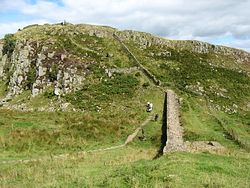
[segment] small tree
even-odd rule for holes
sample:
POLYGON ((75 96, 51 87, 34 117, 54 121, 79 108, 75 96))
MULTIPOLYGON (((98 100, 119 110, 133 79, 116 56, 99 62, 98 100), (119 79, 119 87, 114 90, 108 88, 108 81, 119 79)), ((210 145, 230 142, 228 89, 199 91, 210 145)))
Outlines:
POLYGON ((10 57, 14 50, 16 44, 16 40, 13 34, 6 34, 4 37, 4 43, 3 50, 3 54, 7 54, 8 57, 10 57))

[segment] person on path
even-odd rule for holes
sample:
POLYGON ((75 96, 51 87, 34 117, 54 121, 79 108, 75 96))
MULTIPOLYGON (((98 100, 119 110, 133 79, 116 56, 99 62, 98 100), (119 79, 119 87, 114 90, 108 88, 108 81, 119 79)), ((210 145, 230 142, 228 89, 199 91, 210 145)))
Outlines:
POLYGON ((151 112, 153 109, 153 104, 151 102, 147 102, 146 109, 147 107, 146 111, 148 112, 151 112))
POLYGON ((156 113, 154 119, 154 121, 157 121, 159 117, 158 113, 156 113))

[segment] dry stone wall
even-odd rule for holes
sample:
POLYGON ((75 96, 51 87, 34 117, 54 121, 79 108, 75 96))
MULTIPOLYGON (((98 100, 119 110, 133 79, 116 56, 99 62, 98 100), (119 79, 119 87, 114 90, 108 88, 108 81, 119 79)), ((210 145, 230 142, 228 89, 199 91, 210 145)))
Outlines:
POLYGON ((219 143, 215 141, 195 141, 191 142, 187 141, 184 142, 183 137, 183 128, 181 125, 180 121, 179 102, 177 95, 172 90, 168 90, 166 93, 164 107, 164 112, 163 116, 167 115, 166 116, 163 120, 162 130, 162 134, 164 139, 162 139, 162 145, 166 144, 163 150, 163 153, 173 152, 176 151, 187 151, 194 152, 207 151, 222 152, 226 151, 226 148, 225 148, 219 143))
POLYGON ((180 150, 184 150, 183 131, 183 129, 180 123, 180 120, 179 115, 180 117, 179 110, 179 102, 177 96, 172 90, 168 90, 167 93, 167 140, 166 145, 163 152, 175 151, 180 150))
POLYGON ((149 70, 144 67, 136 57, 131 51, 123 42, 118 35, 114 33, 114 35, 113 35, 115 39, 119 41, 120 43, 131 57, 133 58, 136 64, 141 70, 149 79, 153 81, 153 83, 157 85, 161 85, 160 79, 159 81, 149 70))

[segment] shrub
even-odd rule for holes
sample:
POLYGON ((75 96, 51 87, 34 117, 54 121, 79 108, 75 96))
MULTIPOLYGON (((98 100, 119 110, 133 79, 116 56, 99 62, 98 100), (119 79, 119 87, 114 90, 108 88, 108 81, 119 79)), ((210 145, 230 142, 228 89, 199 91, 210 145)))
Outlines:
POLYGON ((10 57, 14 50, 16 44, 16 40, 13 34, 6 34, 4 37, 4 43, 3 50, 3 54, 7 54, 8 57, 10 57))
POLYGON ((43 95, 45 95, 43 96, 49 99, 53 99, 51 98, 55 97, 55 95, 53 91, 45 91, 43 95))
POLYGON ((145 82, 145 84, 144 82, 142 86, 145 88, 149 87, 150 85, 150 83, 149 82, 145 82))
POLYGON ((139 73, 138 71, 135 75, 136 77, 140 77, 141 75, 140 71, 139 73))
POLYGON ((49 71, 48 76, 48 78, 51 80, 49 81, 53 81, 57 80, 57 76, 59 68, 58 69, 58 64, 56 64, 54 63, 51 67, 51 71, 49 71))

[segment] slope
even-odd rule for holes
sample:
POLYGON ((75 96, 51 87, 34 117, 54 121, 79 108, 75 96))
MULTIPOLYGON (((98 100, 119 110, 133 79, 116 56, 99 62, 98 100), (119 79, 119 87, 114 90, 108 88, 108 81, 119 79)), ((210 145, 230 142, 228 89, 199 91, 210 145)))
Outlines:
POLYGON ((34 25, 17 32, 13 37, 16 41, 15 48, 9 50, 7 54, 0 54, 0 75, 4 82, 1 87, 2 102, 0 121, 1 161, 32 158, 51 155, 72 154, 67 160, 62 160, 36 161, 27 164, 1 165, 0 177, 2 186, 20 186, 31 187, 36 185, 56 187, 65 186, 98 187, 196 187, 233 187, 237 184, 241 187, 249 187, 249 152, 249 116, 250 83, 249 74, 249 53, 243 51, 196 41, 175 41, 159 38, 146 33, 127 31, 119 31, 113 28, 87 25, 34 25), (128 146, 112 151, 103 151, 89 155, 74 157, 74 153, 90 150, 96 150, 124 143, 131 132, 146 119, 145 105, 148 100, 154 103, 154 113, 162 114, 163 92, 166 88, 174 90, 180 98, 182 123, 185 141, 199 141, 210 140, 219 142, 228 149, 225 153, 173 153, 152 161, 160 145, 161 121, 151 122, 144 128, 146 139, 142 140, 137 137, 128 146), (155 86, 148 78, 138 70, 138 64, 114 36, 114 33, 126 45, 143 67, 161 83, 160 87, 155 86))

